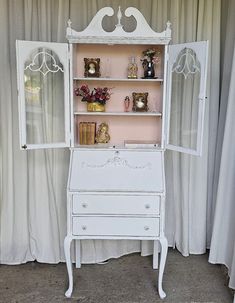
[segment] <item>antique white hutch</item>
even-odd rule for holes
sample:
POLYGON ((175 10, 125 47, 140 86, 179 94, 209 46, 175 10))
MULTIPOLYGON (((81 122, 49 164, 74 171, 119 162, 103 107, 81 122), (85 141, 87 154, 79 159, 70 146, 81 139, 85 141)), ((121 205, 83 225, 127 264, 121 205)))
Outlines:
POLYGON ((198 42, 168 46, 171 39, 171 30, 169 21, 165 31, 158 33, 151 29, 142 15, 136 8, 130 7, 126 9, 124 18, 119 7, 117 15, 117 25, 111 33, 103 30, 102 21, 104 16, 113 16, 114 12, 112 8, 106 7, 98 11, 86 29, 81 32, 74 31, 68 21, 67 38, 70 44, 26 41, 17 41, 17 59, 21 149, 70 147, 71 153, 67 193, 67 234, 64 244, 65 254, 69 278, 69 287, 65 295, 70 298, 73 288, 73 278, 70 251, 71 240, 76 240, 76 266, 80 268, 80 239, 107 239, 154 240, 153 268, 158 268, 158 243, 160 243, 160 259, 158 281, 158 290, 161 298, 167 296, 162 288, 162 280, 167 253, 167 242, 164 232, 165 192, 164 153, 166 148, 199 156, 202 150, 202 141, 208 42, 198 42), (112 95, 106 106, 106 112, 88 112, 79 97, 74 96, 74 88, 82 84, 88 84, 90 88, 106 86, 112 88, 112 95), (79 122, 108 123, 111 139, 108 144, 79 145, 79 122), (144 78, 141 63, 142 51, 155 47, 160 53, 160 62, 155 66, 155 78, 144 78), (123 102, 126 95, 132 97, 133 92, 148 92, 148 111, 140 112, 124 111, 123 102), (100 77, 84 77, 84 58, 100 58, 100 77), (127 79, 127 67, 130 56, 135 56, 138 67, 138 79, 127 79), (125 32, 120 19, 133 16, 136 20, 136 28, 131 32, 125 32), (130 140, 135 140, 139 144, 124 144, 130 140), (156 144, 140 144, 149 139, 156 144))

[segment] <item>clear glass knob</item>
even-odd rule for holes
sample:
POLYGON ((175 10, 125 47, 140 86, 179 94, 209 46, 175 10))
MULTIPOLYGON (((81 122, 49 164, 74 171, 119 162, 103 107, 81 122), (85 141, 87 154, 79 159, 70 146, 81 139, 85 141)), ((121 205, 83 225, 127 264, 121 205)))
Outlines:
POLYGON ((82 207, 85 208, 87 208, 88 204, 87 206, 87 203, 82 203, 82 207))
POLYGON ((86 230, 88 228, 86 226, 82 226, 82 230, 86 230))
POLYGON ((148 205, 147 203, 145 206, 146 209, 149 209, 150 207, 149 203, 148 205))
POLYGON ((144 229, 146 231, 148 231, 150 229, 149 226, 145 226, 144 229))

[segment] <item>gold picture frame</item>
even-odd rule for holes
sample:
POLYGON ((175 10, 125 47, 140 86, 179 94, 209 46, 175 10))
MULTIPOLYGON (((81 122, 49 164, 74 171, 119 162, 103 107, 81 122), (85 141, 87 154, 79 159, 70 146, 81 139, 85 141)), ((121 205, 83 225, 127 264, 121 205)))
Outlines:
POLYGON ((133 104, 132 111, 137 112, 147 112, 148 110, 148 93, 146 92, 142 93, 138 93, 134 92, 132 94, 133 100, 133 104))
POLYGON ((84 58, 84 77, 100 77, 100 58, 84 58))

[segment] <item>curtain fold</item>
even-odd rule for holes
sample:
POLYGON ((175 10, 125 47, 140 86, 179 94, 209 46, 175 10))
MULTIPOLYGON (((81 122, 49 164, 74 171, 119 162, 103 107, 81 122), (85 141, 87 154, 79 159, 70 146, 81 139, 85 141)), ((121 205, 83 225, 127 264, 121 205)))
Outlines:
MULTIPOLYGON (((1 263, 12 264, 26 262, 35 259, 42 262, 58 262, 64 258, 63 251, 63 240, 65 235, 66 219, 66 190, 69 158, 69 150, 28 151, 28 152, 20 151, 19 146, 18 113, 17 99, 16 60, 15 43, 16 39, 29 40, 52 41, 61 42, 57 35, 58 21, 55 12, 59 11, 59 3, 55 1, 35 1, 24 0, 20 1, 1 1, 1 19, 2 25, 0 34, 2 43, 3 55, 0 60, 2 68, 1 73, 0 91, 1 139, 1 149, 2 161, 1 180, 2 186, 0 210, 1 214, 0 222, 1 226, 0 235, 0 257, 1 263)), ((68 17, 68 1, 63 1, 63 12, 67 11, 66 20, 68 17)))
POLYGON ((214 178, 214 187, 215 211, 211 214, 214 215, 211 245, 209 260, 212 263, 216 263, 225 264, 228 268, 228 272, 230 277, 229 286, 235 289, 235 219, 234 221, 235 205, 234 201, 235 193, 235 146, 233 142, 235 130, 234 118, 235 114, 235 85, 235 34, 234 30, 235 22, 235 1, 229 1, 224 8, 224 30, 225 36, 222 42, 223 55, 222 60, 221 92, 220 103, 220 110, 218 130, 216 154, 216 172, 214 178))
MULTIPOLYGON (((116 12, 119 4, 124 12, 126 7, 133 6, 141 10, 146 19, 155 31, 163 31, 168 20, 172 21, 173 43, 178 43, 205 40, 210 40, 208 87, 208 100, 206 107, 203 157, 197 159, 190 156, 181 155, 174 152, 167 152, 166 159, 167 192, 166 211, 166 232, 170 246, 175 246, 185 255, 192 253, 204 253, 210 240, 212 220, 211 214, 214 167, 214 154, 219 107, 220 43, 220 20, 221 0, 153 0, 149 1, 133 0, 40 0, 1 0, 0 5, 0 37, 2 44, 0 60, 1 65, 0 76, 0 139, 1 181, 0 222, 0 263, 12 264, 26 262, 32 260, 55 263, 64 260, 63 241, 66 231, 66 186, 68 170, 69 150, 29 151, 20 151, 19 149, 15 46, 15 39, 66 42, 66 34, 67 19, 71 19, 73 28, 79 31, 86 27, 98 9, 107 6, 113 6, 116 12)), ((83 262, 96 262, 139 250, 144 254, 150 254, 152 250, 151 244, 137 241, 83 241, 82 246, 83 262)), ((115 18, 103 20, 106 28, 112 28, 117 23, 115 18)), ((128 18, 123 18, 124 27, 129 28, 128 18)))
POLYGON ((185 3, 181 1, 171 1, 171 6, 172 10, 168 20, 172 20, 173 36, 173 43, 196 41, 205 40, 209 40, 209 54, 207 88, 207 100, 205 110, 205 121, 203 143, 203 153, 202 157, 189 156, 175 152, 166 152, 166 180, 167 186, 166 232, 171 244, 177 247, 183 255, 187 256, 191 253, 198 254, 204 253, 208 245, 211 233, 210 220, 207 210, 211 208, 212 200, 210 197, 211 188, 209 184, 213 175, 214 168, 210 155, 214 153, 216 139, 215 134, 215 129, 217 126, 219 99, 220 59, 220 1, 194 1, 185 3))

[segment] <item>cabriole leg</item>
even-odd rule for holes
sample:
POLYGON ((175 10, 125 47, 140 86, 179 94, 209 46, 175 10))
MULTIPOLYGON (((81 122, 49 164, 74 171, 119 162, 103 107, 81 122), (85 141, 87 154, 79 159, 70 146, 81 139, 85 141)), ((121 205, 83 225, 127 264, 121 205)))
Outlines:
POLYGON ((153 255, 153 269, 158 269, 158 261, 159 257, 158 259, 159 253, 159 244, 158 240, 154 240, 153 255))
POLYGON ((66 292, 65 291, 65 296, 70 298, 73 290, 73 280, 72 265, 70 249, 71 245, 72 239, 70 236, 66 236, 64 242, 64 248, 66 263, 68 274, 69 282, 69 286, 66 292))
POLYGON ((76 260, 76 268, 81 268, 81 241, 79 240, 75 240, 75 248, 76 254, 75 252, 76 260))
POLYGON ((166 261, 168 246, 167 238, 163 237, 159 239, 159 241, 161 245, 160 263, 159 269, 158 284, 158 290, 160 298, 162 299, 166 297, 166 293, 163 291, 162 284, 163 275, 166 261))

